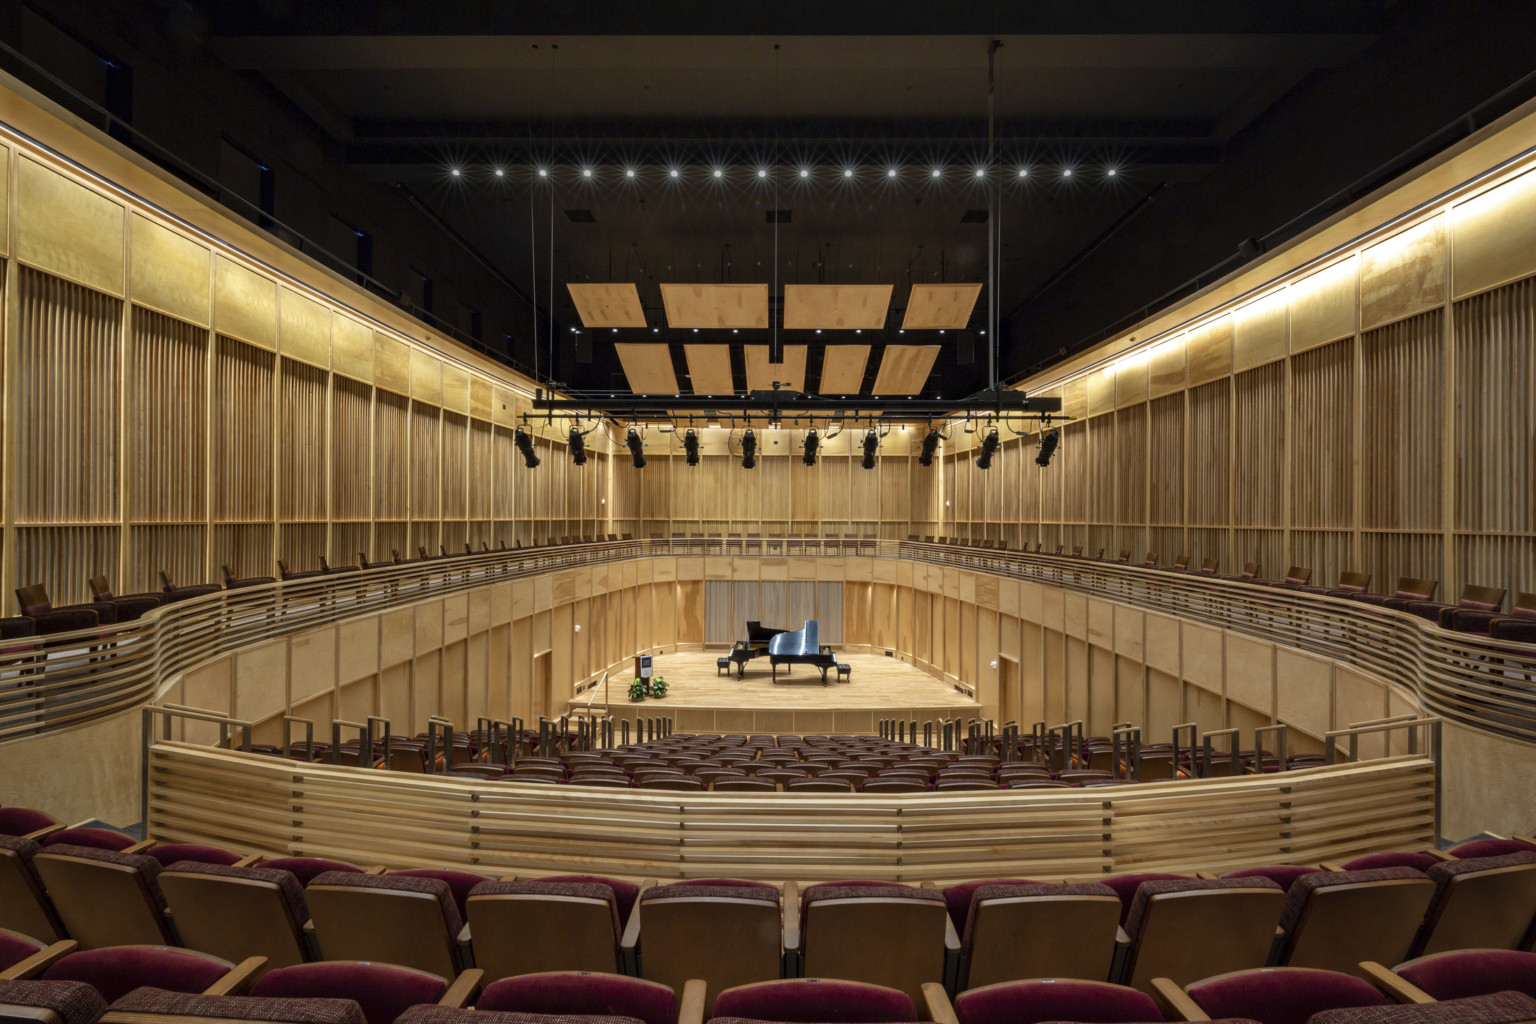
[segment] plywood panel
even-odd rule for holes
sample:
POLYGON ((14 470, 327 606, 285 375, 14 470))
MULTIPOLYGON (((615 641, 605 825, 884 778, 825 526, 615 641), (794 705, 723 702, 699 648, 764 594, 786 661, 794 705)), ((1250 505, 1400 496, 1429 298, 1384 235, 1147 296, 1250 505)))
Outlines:
POLYGON ((414 399, 436 405, 442 404, 442 362, 430 353, 417 349, 412 349, 410 356, 410 394, 414 399))
POLYGON ((134 302, 203 327, 209 325, 210 301, 209 249, 188 238, 135 213, 131 218, 130 294, 134 302))
POLYGON ((1272 362, 1285 357, 1287 353, 1288 315, 1287 292, 1282 290, 1239 308, 1234 315, 1233 348, 1233 369, 1239 371, 1272 362))
POLYGON ((10 252, 9 209, 10 162, 11 152, 9 147, 0 144, 0 253, 10 252))
POLYGON ((646 326, 645 314, 635 284, 628 282, 610 283, 571 283, 567 285, 573 302, 584 326, 590 329, 607 328, 630 328, 646 326))
POLYGON ((861 391, 871 347, 867 345, 833 345, 825 347, 819 393, 825 395, 855 395, 861 391))
POLYGON ((331 311, 329 307, 291 289, 283 287, 280 294, 280 343, 282 355, 324 368, 329 368, 331 311))
POLYGON ((790 284, 785 286, 783 326, 789 330, 832 329, 883 329, 893 289, 893 285, 800 285, 790 284))
POLYGON ((1186 336, 1188 367, 1188 382, 1191 387, 1230 374, 1232 367, 1232 317, 1226 315, 1190 332, 1186 336))
POLYGON ((376 385, 402 395, 409 395, 411 390, 411 350, 405 343, 375 331, 374 338, 374 372, 376 385))
POLYGON ((879 370, 872 391, 875 396, 918 394, 923 390, 939 350, 938 345, 890 345, 884 349, 879 370))
POLYGON ((1528 172, 1454 208, 1453 286, 1456 299, 1536 273, 1536 218, 1531 215, 1536 206, 1536 173, 1528 172))
POLYGON ((1447 271, 1445 215, 1437 215, 1429 220, 1365 250, 1361 256, 1360 323, 1362 330, 1397 320, 1440 304, 1444 301, 1447 271))
POLYGON ((277 343, 277 283, 222 256, 215 255, 214 308, 215 329, 220 334, 275 351, 277 343))
POLYGON ((768 325, 768 284, 664 284, 660 286, 669 325, 674 328, 720 329, 725 328, 766 329, 768 325))
POLYGON ((729 395, 734 393, 730 346, 714 344, 690 344, 685 347, 691 390, 696 395, 729 395))
POLYGON ((1155 346, 1150 356, 1150 372, 1149 397, 1155 398, 1182 390, 1185 385, 1185 368, 1186 349, 1184 336, 1180 336, 1155 346))
POLYGON ((346 316, 337 315, 332 322, 332 367, 334 371, 357 380, 368 382, 372 380, 374 348, 371 328, 346 316))
POLYGON ((662 343, 617 343, 615 348, 624 369, 631 391, 636 394, 652 395, 661 394, 678 394, 679 388, 673 367, 669 347, 662 343))
POLYGON ((804 390, 808 387, 805 378, 807 351, 806 345, 783 345, 783 363, 775 364, 769 362, 769 345, 746 345, 745 350, 747 385, 748 391, 771 390, 776 380, 788 390, 804 390))
POLYGON ((125 210, 120 204, 25 156, 20 160, 17 198, 16 255, 22 261, 76 283, 119 297, 124 295, 124 254, 125 210))
POLYGON ((1356 283, 1359 261, 1352 256, 1294 284, 1291 288, 1291 352, 1301 352, 1355 333, 1357 320, 1356 283))
POLYGON ((905 330, 922 329, 962 329, 968 325, 981 290, 981 283, 947 285, 914 285, 911 290, 902 326, 905 330))

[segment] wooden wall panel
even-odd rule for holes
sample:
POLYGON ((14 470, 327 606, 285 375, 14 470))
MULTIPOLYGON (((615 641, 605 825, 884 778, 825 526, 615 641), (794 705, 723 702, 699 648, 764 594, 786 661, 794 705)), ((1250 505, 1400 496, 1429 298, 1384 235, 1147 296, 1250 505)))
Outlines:
POLYGON ((1354 345, 1344 340, 1303 353, 1293 360, 1292 418, 1298 426, 1297 457, 1291 461, 1292 487, 1292 523, 1308 527, 1349 528, 1353 525, 1354 433, 1347 427, 1349 411, 1355 409, 1355 376, 1354 345), (1300 443, 1301 435, 1307 437, 1307 444, 1300 443))
POLYGON ((1363 367, 1362 390, 1372 398, 1361 406, 1363 419, 1361 465, 1362 525, 1366 528, 1434 530, 1441 522, 1444 391, 1443 312, 1437 309, 1361 335, 1363 367))
POLYGON ((1204 525, 1224 525, 1230 521, 1231 397, 1230 380, 1223 379, 1192 388, 1189 393, 1188 486, 1188 523, 1204 525))
POLYGON ((326 497, 327 481, 326 405, 329 373, 315 366, 283 357, 280 377, 279 416, 287 435, 287 442, 277 447, 277 471, 279 487, 279 519, 293 521, 324 521, 327 517, 326 497))
MULTIPOLYGON (((409 433, 411 416, 409 399, 391 392, 379 391, 374 395, 373 468, 373 513, 375 520, 403 520, 407 518, 410 493, 407 465, 410 449, 409 433)), ((381 548, 374 556, 381 559, 387 555, 388 548, 381 548)))
POLYGON ((44 585, 53 605, 59 606, 90 601, 87 579, 98 574, 112 575, 118 563, 119 531, 113 527, 93 526, 22 527, 16 531, 14 579, 18 587, 38 583, 44 585))
MULTIPOLYGON (((333 379, 331 438, 331 517, 336 520, 368 520, 371 516, 370 483, 372 475, 371 445, 373 412, 372 407, 373 388, 366 384, 336 375, 333 379)), ((341 557, 349 559, 355 555, 350 545, 343 548, 341 557)))
MULTIPOLYGON (((410 412, 410 517, 418 520, 437 519, 441 513, 441 409, 435 405, 413 401, 410 412)), ((548 472, 556 472, 555 467, 551 467, 548 472)), ((548 467, 548 456, 544 463, 548 467)))
POLYGON ((1285 368, 1283 363, 1272 362, 1258 368, 1237 374, 1234 379, 1236 405, 1234 451, 1236 482, 1234 489, 1233 523, 1238 525, 1282 527, 1284 514, 1283 469, 1285 462, 1285 368))
MULTIPOLYGON (((469 518, 469 481, 467 475, 469 464, 469 422, 465 416, 445 411, 442 416, 442 480, 441 484, 442 502, 442 519, 447 520, 463 520, 469 518)), ((451 551, 456 549, 450 545, 451 551)))
POLYGON ((273 513, 273 354, 231 338, 217 336, 215 347, 213 393, 221 397, 214 405, 212 478, 214 487, 213 518, 225 522, 271 520, 273 513))
POLYGON ((205 329, 135 306, 127 356, 128 504, 130 519, 148 523, 202 522, 206 516, 206 445, 208 335, 205 329))
POLYGON ((1114 416, 1116 442, 1113 463, 1116 472, 1117 508, 1117 521, 1122 524, 1141 524, 1147 522, 1148 468, 1149 449, 1148 424, 1148 408, 1146 403, 1119 410, 1114 416))

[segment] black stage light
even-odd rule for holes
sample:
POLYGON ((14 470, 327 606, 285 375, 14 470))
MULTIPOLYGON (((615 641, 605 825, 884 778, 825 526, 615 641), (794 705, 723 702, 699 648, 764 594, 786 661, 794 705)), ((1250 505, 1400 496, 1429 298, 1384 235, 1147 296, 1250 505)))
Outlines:
POLYGON ((924 467, 931 466, 940 444, 941 436, 938 428, 931 428, 922 443, 920 454, 918 460, 920 465, 924 467))
POLYGON ((688 466, 697 466, 699 462, 699 437, 693 429, 688 429, 682 441, 685 452, 685 461, 688 466))
POLYGON ((585 450, 584 437, 577 426, 571 426, 568 436, 568 443, 573 465, 584 465, 587 461, 585 450))
POLYGON ((807 434, 803 442, 804 455, 802 460, 806 466, 814 466, 816 459, 816 455, 820 440, 817 431, 812 428, 807 434))
POLYGON ((1035 462, 1042 467, 1048 466, 1051 459, 1055 452, 1060 440, 1060 431, 1053 429, 1042 434, 1039 445, 1039 450, 1035 462))
POLYGON ((999 447, 1000 439, 997 428, 993 428, 982 441, 981 453, 974 461, 978 469, 990 469, 993 457, 999 447))
POLYGON ((757 440, 753 431, 749 428, 744 434, 741 441, 742 458, 741 463, 742 468, 747 469, 755 468, 757 440))
POLYGON ((515 428, 514 441, 515 445, 524 457, 526 467, 531 469, 537 467, 541 461, 535 451, 532 438, 522 427, 515 428))
POLYGON ((643 454, 643 447, 641 437, 637 431, 632 428, 627 433, 625 442, 632 455, 632 464, 634 468, 645 468, 647 461, 643 454))
POLYGON ((865 470, 874 469, 876 462, 876 451, 879 445, 879 437, 875 429, 869 429, 862 443, 864 453, 860 464, 865 470))

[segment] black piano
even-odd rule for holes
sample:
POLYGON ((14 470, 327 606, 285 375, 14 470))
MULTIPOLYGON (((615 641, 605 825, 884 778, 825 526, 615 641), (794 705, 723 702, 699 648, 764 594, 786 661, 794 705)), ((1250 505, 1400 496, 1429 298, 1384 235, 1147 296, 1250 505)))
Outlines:
POLYGON ((737 665, 738 679, 744 676, 746 662, 756 657, 768 654, 770 642, 774 637, 784 634, 786 630, 770 627, 764 627, 756 620, 747 621, 748 637, 747 641, 739 641, 734 645, 730 655, 731 661, 737 665))
POLYGON ((836 658, 829 646, 819 645, 819 623, 813 620, 806 622, 801 630, 780 633, 769 641, 770 666, 773 671, 773 680, 776 684, 776 668, 780 665, 808 664, 820 669, 822 685, 827 685, 827 671, 836 667, 836 658))

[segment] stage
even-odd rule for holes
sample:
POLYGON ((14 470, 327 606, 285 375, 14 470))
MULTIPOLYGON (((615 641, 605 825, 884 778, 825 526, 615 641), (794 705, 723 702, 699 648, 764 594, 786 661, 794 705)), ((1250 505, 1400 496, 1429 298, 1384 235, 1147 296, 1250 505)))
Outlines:
MULTIPOLYGON (((730 733, 874 733, 880 719, 931 720, 978 717, 981 706, 962 693, 911 664, 881 655, 839 652, 837 660, 850 666, 849 681, 838 683, 834 671, 827 672, 828 685, 823 687, 819 670, 805 665, 778 667, 778 682, 773 684, 767 656, 748 661, 744 678, 737 678, 734 664, 728 674, 717 671, 716 659, 729 653, 725 648, 654 655, 654 673, 666 679, 669 689, 667 697, 632 704, 626 695, 631 677, 613 677, 608 685, 611 713, 616 720, 652 717, 672 717, 675 731, 730 733)), ((570 702, 572 709, 587 706, 588 691, 570 702)), ((598 692, 591 706, 602 706, 605 694, 598 692)))

